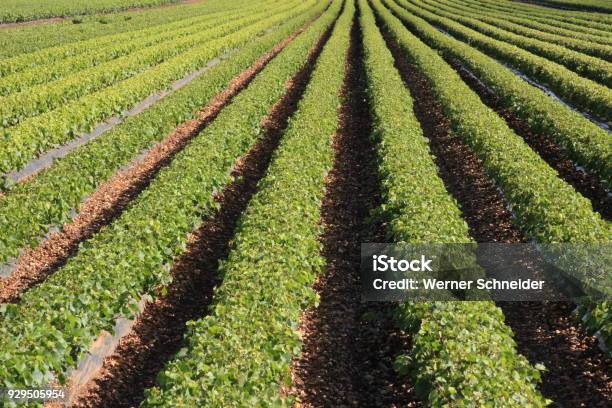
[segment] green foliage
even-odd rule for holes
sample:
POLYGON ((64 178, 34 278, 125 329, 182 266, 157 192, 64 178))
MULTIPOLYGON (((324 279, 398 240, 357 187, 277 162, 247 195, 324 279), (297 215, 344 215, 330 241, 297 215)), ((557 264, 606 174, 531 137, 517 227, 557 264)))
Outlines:
MULTIPOLYGON (((285 91, 285 82, 303 65, 308 51, 334 16, 330 12, 309 27, 268 64, 247 89, 238 95, 218 116, 215 121, 204 130, 161 171, 148 187, 118 219, 90 240, 83 243, 77 255, 42 284, 24 294, 19 305, 9 305, 1 311, 0 332, 3 344, 0 354, 0 386, 39 386, 54 375, 62 378, 62 373, 75 364, 102 330, 112 330, 117 315, 132 315, 129 306, 147 294, 155 295, 156 289, 169 283, 172 262, 183 251, 188 234, 213 212, 218 205, 213 195, 231 181, 230 171, 238 157, 242 156, 262 132, 261 119, 285 91), (34 376, 35 371, 43 376, 34 376)), ((326 5, 321 2, 319 10, 326 5)))
MULTIPOLYGON (((260 182, 258 191, 241 217, 230 255, 221 268, 224 280, 216 293, 211 315, 190 323, 185 346, 158 377, 158 387, 149 390, 143 407, 169 407, 288 406, 291 402, 281 397, 280 386, 290 384, 290 364, 293 356, 299 353, 301 344, 297 330, 301 309, 314 304, 316 296, 310 287, 326 263, 320 252, 320 205, 325 189, 325 177, 333 162, 332 137, 338 126, 337 108, 340 102, 339 92, 344 78, 344 57, 348 48, 350 27, 354 11, 353 2, 348 1, 331 37, 320 56, 307 89, 273 159, 267 174, 260 182)), ((340 2, 336 1, 334 7, 339 8, 340 2)))
POLYGON ((491 56, 507 63, 550 88, 563 98, 586 112, 590 112, 605 119, 612 118, 612 89, 585 78, 554 62, 526 51, 518 47, 489 37, 444 17, 442 17, 415 6, 405 0, 394 0, 406 10, 447 31, 452 35, 491 56))
MULTIPOLYGON (((190 36, 203 30, 207 30, 215 27, 231 18, 236 20, 260 10, 266 3, 262 2, 238 12, 231 10, 194 17, 144 30, 118 35, 99 38, 85 48, 78 42, 62 47, 55 47, 52 52, 48 51, 15 57, 2 62, 2 67, 8 69, 0 79, 0 95, 5 96, 17 92, 21 92, 35 85, 44 84, 67 77, 79 77, 92 75, 96 72, 86 69, 129 55, 140 55, 139 59, 144 63, 142 52, 144 48, 161 50, 160 45, 171 46, 173 40, 190 36), (40 60, 50 55, 49 59, 40 60)), ((105 64, 105 71, 116 71, 116 64, 105 64)), ((105 84, 94 84, 95 87, 102 88, 105 84)), ((27 101, 29 94, 22 93, 27 101)), ((94 88, 89 87, 87 91, 92 92, 94 88)), ((38 91, 45 89, 38 87, 38 91)))
MULTIPOLYGON (((528 361, 517 353, 510 329, 505 325, 502 312, 491 302, 450 302, 406 303, 400 306, 396 321, 405 329, 413 333, 413 347, 409 355, 400 355, 396 361, 396 367, 400 373, 412 374, 418 392, 428 406, 493 406, 506 407, 545 406, 546 402, 536 389, 540 376, 539 371, 529 365, 528 361)), ((380 167, 383 179, 383 213, 388 222, 389 241, 411 243, 452 243, 471 242, 467 226, 463 220, 457 204, 445 189, 418 121, 413 112, 413 102, 393 64, 393 58, 376 26, 372 12, 364 0, 360 0, 362 29, 364 34, 365 57, 369 86, 369 95, 374 117, 374 135, 379 143, 380 167)), ((378 12, 387 20, 388 14, 382 12, 379 2, 374 2, 378 12)))
POLYGON ((92 49, 100 42, 107 41, 112 36, 130 33, 123 41, 139 37, 141 33, 146 34, 146 30, 180 21, 220 12, 233 10, 238 13, 245 6, 246 0, 207 0, 198 3, 188 4, 179 7, 161 8, 155 8, 104 15, 110 24, 102 25, 97 22, 97 16, 81 16, 74 18, 81 23, 75 24, 70 20, 50 24, 30 25, 0 30, 0 72, 4 72, 7 67, 7 62, 22 54, 40 52, 45 48, 48 55, 36 61, 31 61, 33 65, 43 64, 58 58, 63 58, 62 48, 71 44, 85 41, 89 41, 92 49), (52 53, 55 49, 59 53, 52 53))
POLYGON ((612 36, 609 32, 609 25, 612 21, 611 17, 605 14, 569 11, 559 10, 551 8, 540 8, 509 1, 502 2, 495 0, 463 0, 470 4, 474 4, 478 7, 483 7, 497 13, 512 14, 542 22, 550 25, 554 27, 560 27, 572 31, 583 33, 590 33, 596 35, 612 36))
MULTIPOLYGON (((214 95, 222 90, 232 77, 248 67, 254 59, 293 29, 296 21, 263 37, 255 37, 258 41, 248 46, 253 36, 242 39, 244 45, 248 45, 245 50, 236 54, 228 61, 224 61, 190 84, 159 102, 141 114, 130 118, 100 138, 94 140, 70 153, 66 158, 56 160, 51 168, 43 171, 32 180, 14 186, 0 202, 0 263, 18 255, 21 248, 36 245, 52 226, 61 225, 68 219, 71 209, 77 209, 82 200, 115 172, 143 150, 149 148, 168 134, 176 125, 194 117, 194 113, 208 102, 214 95)), ((284 16, 285 20, 299 16, 300 8, 284 16)), ((319 5, 314 9, 308 9, 305 16, 311 16, 323 6, 319 5)), ((300 22, 307 17, 297 17, 300 22)))
MULTIPOLYGON (((433 3, 428 0, 409 0, 414 4, 426 10, 455 21, 490 37, 519 47, 536 55, 544 57, 566 67, 584 77, 590 79, 608 87, 612 87, 612 63, 568 49, 541 39, 525 37, 496 27, 472 17, 474 12, 463 12, 433 3)), ((604 47, 608 50, 612 53, 612 47, 604 47)))
MULTIPOLYGON (((153 67, 142 72, 137 55, 124 57, 108 63, 118 68, 107 70, 105 64, 91 68, 93 75, 82 74, 77 77, 42 85, 43 89, 39 94, 34 87, 24 95, 16 94, 6 97, 0 104, 0 112, 5 123, 20 117, 45 112, 4 130, 6 137, 0 141, 0 174, 21 168, 37 155, 73 138, 81 132, 91 130, 94 125, 131 107, 149 95, 168 86, 173 81, 179 79, 203 66, 212 59, 241 46, 255 36, 283 20, 283 13, 296 8, 291 4, 284 8, 277 8, 271 12, 263 12, 250 17, 220 25, 208 31, 176 41, 190 43, 194 48, 180 55, 181 46, 177 42, 169 49, 167 44, 149 50, 143 50, 144 65, 153 67), (105 80, 113 84, 96 92, 89 93, 90 88, 94 92, 105 80), (130 78, 121 81, 126 75, 130 78), (134 69, 137 74, 132 76, 134 69)), ((297 8, 302 11, 309 6, 310 1, 297 8)))
MULTIPOLYGON (((579 194, 569 185, 557 177, 556 172, 551 168, 518 136, 510 129, 502 119, 484 105, 478 96, 463 82, 459 76, 441 57, 403 27, 402 23, 385 10, 385 24, 409 59, 418 67, 429 80, 436 96, 450 120, 453 128, 481 158, 488 173, 497 183, 516 216, 516 224, 528 235, 544 242, 606 242, 611 234, 610 224, 593 211, 590 202, 579 194)), ((408 14, 389 2, 391 8, 403 18, 408 14)))
POLYGON ((462 42, 444 35, 422 19, 392 6, 403 22, 431 47, 440 51, 444 57, 457 60, 476 75, 500 97, 500 103, 519 117, 536 133, 544 132, 562 147, 574 161, 585 167, 600 178, 605 185, 612 187, 612 169, 610 165, 612 158, 612 145, 609 134, 576 112, 549 97, 542 91, 530 85, 490 57, 462 42))
MULTIPOLYGON (((377 11, 382 16, 385 25, 406 55, 423 73, 429 81, 436 96, 449 119, 453 130, 461 136, 482 161, 486 171, 499 187, 515 217, 514 223, 525 235, 544 243, 570 242, 575 243, 608 243, 612 234, 611 224, 593 211, 591 203, 558 177, 556 172, 551 168, 518 136, 510 129, 502 119, 484 105, 479 98, 461 79, 439 54, 428 47, 405 28, 400 20, 395 17, 376 0, 377 11)), ((408 12, 385 0, 388 5, 404 19, 409 21, 408 12)), ((600 327, 608 323, 600 321, 600 327)))
POLYGON ((586 328, 589 334, 598 334, 603 343, 607 349, 609 354, 612 352, 612 302, 608 301, 601 302, 590 302, 579 305, 576 310, 577 316, 586 328))
POLYGON ((86 0, 61 0, 47 1, 39 0, 35 1, 29 0, 3 0, 2 8, 0 11, 0 23, 17 22, 60 16, 72 16, 106 12, 106 13, 119 11, 134 7, 150 7, 179 2, 179 0, 97 0, 94 2, 86 0))
POLYGON ((570 7, 574 10, 585 10, 597 12, 612 13, 612 5, 609 1, 601 0, 535 0, 536 3, 540 3, 547 6, 555 6, 570 7))
MULTIPOLYGON (((20 167, 36 155, 68 139, 230 49, 242 49, 181 90, 62 159, 27 183, 16 185, 0 201, 0 261, 17 255, 20 249, 35 245, 51 226, 61 225, 84 198, 144 149, 150 148, 178 124, 190 119, 238 73, 309 18, 322 13, 326 2, 278 5, 276 0, 232 11, 225 9, 161 26, 76 43, 0 61, 0 109, 6 129, 0 129, 0 173, 20 167), (230 14, 238 18, 221 25, 230 14)), ((290 383, 289 363, 302 347, 297 328, 301 311, 317 302, 310 286, 326 264, 320 253, 320 206, 325 190, 325 177, 333 163, 332 135, 336 130, 354 1, 348 0, 317 63, 312 78, 256 193, 239 222, 228 259, 219 268, 225 282, 217 289, 210 315, 190 323, 185 346, 161 372, 156 387, 148 391, 143 407, 242 406, 287 406, 292 402, 280 394, 280 387, 290 383)), ((341 11, 341 0, 334 0, 329 10, 282 51, 152 182, 118 219, 80 246, 79 252, 45 282, 24 294, 20 304, 0 305, 0 387, 41 386, 55 378, 62 380, 102 330, 112 330, 116 316, 133 314, 132 304, 146 295, 158 296, 168 287, 172 262, 183 253, 187 235, 218 208, 213 196, 231 181, 230 168, 262 134, 261 119, 286 91, 285 84, 303 65, 308 52, 341 11)), ((612 234, 610 224, 594 213, 590 204, 566 183, 469 89, 439 55, 414 36, 377 0, 371 0, 378 16, 409 59, 426 75, 454 130, 475 151, 511 206, 519 229, 541 242, 607 242, 612 234)), ((543 366, 532 366, 517 350, 502 313, 491 301, 406 303, 398 306, 396 322, 414 335, 411 352, 396 358, 397 371, 412 376, 418 392, 428 406, 542 407, 548 403, 537 390, 543 366)), ((366 0, 359 0, 370 104, 382 183, 383 203, 377 215, 385 219, 389 241, 415 243, 455 243, 472 242, 456 202, 446 190, 413 110, 413 102, 396 69, 366 0)), ((610 136, 587 120, 528 85, 491 58, 467 45, 437 32, 431 25, 387 0, 382 0, 415 32, 445 57, 457 59, 500 95, 502 103, 536 130, 546 132, 576 160, 610 185, 610 136)), ((404 6, 480 48, 545 79, 558 74, 555 84, 586 104, 609 100, 604 94, 586 96, 584 82, 535 56, 401 1, 404 6)), ((542 54, 608 82, 608 65, 586 64, 592 60, 527 37, 536 34, 521 27, 528 22, 537 29, 542 13, 531 19, 518 13, 515 25, 503 25, 489 15, 484 23, 468 17, 451 17, 487 34, 542 54)), ((560 33, 585 20, 584 35, 605 38, 596 33, 605 20, 552 12, 555 40, 586 48, 582 40, 563 41, 560 33)), ((582 304, 585 324, 609 343, 612 336, 610 303, 582 304)), ((118 22, 109 15, 100 27, 118 22)), ((592 44, 592 50, 608 49, 592 44)))
POLYGON ((476 4, 471 7, 462 3, 457 3, 456 0, 441 0, 438 2, 450 6, 457 12, 462 13, 467 16, 473 16, 479 20, 514 33, 560 45, 586 54, 601 58, 607 61, 612 61, 612 38, 594 34, 580 33, 562 28, 557 27, 532 19, 524 17, 518 17, 511 14, 490 11, 482 7, 476 9, 473 7, 480 7, 476 4))

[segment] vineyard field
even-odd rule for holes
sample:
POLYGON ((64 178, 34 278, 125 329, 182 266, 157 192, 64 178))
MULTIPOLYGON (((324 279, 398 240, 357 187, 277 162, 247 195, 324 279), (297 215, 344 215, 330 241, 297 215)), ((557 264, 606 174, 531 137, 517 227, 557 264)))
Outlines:
POLYGON ((612 405, 612 4, 607 0, 104 0, 86 1, 6 0, 0 4, 0 407, 541 407, 607 407, 612 405), (432 292, 433 287, 413 287, 431 268, 401 270, 407 287, 386 286, 373 301, 370 280, 397 278, 389 269, 376 269, 382 244, 394 254, 407 250, 423 264, 432 255, 435 278, 448 282, 532 277, 541 284, 505 292, 467 289, 432 292), (508 262, 515 248, 528 248, 528 258, 508 262), (498 251, 483 255, 483 247, 498 251))

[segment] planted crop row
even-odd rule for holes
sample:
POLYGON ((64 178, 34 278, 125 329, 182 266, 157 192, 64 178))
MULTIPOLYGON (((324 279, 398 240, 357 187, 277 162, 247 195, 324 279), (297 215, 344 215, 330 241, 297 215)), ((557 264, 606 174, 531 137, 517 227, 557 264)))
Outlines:
POLYGON ((493 5, 513 11, 519 11, 525 13, 531 12, 539 16, 545 17, 552 16, 561 19, 567 19, 567 21, 591 21, 603 23, 612 22, 612 16, 603 13, 597 12, 570 10, 566 10, 559 8, 543 6, 539 6, 534 4, 527 4, 520 2, 516 2, 511 0, 502 2, 498 2, 494 0, 470 0, 473 1, 477 1, 493 5))
MULTIPOLYGON (((505 197, 517 217, 516 222, 526 234, 543 242, 605 242, 611 232, 609 224, 593 211, 589 201, 582 197, 556 175, 555 171, 551 168, 518 136, 510 129, 502 119, 484 105, 478 96, 464 83, 456 72, 435 52, 408 31, 398 19, 380 6, 375 9, 384 17, 384 22, 407 56, 428 78, 435 94, 449 118, 453 129, 462 136, 482 159, 485 167, 490 175, 504 192, 505 197)), ((402 11, 387 0, 383 0, 395 11, 402 11)))
MULTIPOLYGON (((147 36, 157 33, 161 30, 184 27, 185 21, 188 23, 206 16, 214 17, 214 14, 235 10, 233 1, 230 5, 219 0, 208 0, 200 6, 194 5, 162 11, 154 10, 126 15, 119 14, 106 16, 109 24, 101 24, 95 20, 72 25, 66 23, 0 30, 0 49, 16 47, 15 42, 25 49, 22 53, 15 49, 6 55, 0 62, 0 77, 13 73, 58 61, 73 56, 103 47, 129 41, 135 38, 147 36), (65 40, 57 44, 45 44, 46 38, 60 36, 65 40), (39 49, 30 50, 30 43, 43 44, 39 49), (88 34, 84 39, 77 35, 83 35, 82 30, 88 34), (104 30, 108 25, 117 30, 104 30), (150 21, 150 24, 143 24, 142 20, 150 21)), ((238 1, 235 5, 244 7, 243 1, 238 1)))
POLYGON ((61 16, 69 16, 87 14, 105 12, 115 12, 127 9, 133 7, 148 7, 165 4, 178 2, 179 0, 97 0, 94 4, 86 0, 59 0, 49 3, 33 3, 27 0, 5 0, 2 10, 0 12, 0 23, 25 21, 42 18, 61 16))
POLYGON ((555 26, 565 28, 569 30, 594 34, 610 36, 609 29, 609 25, 612 21, 609 16, 604 15, 597 13, 584 13, 570 12, 546 8, 536 7, 529 5, 525 5, 514 2, 501 3, 484 0, 465 0, 470 3, 475 3, 483 7, 499 12, 522 16, 555 26))
POLYGON ((62 224, 68 219, 70 211, 79 207, 80 203, 102 183, 144 149, 149 148, 169 133, 176 125, 193 118, 196 112, 227 85, 230 79, 252 64, 256 58, 295 29, 307 19, 322 12, 325 2, 321 2, 304 13, 289 18, 286 24, 250 44, 229 59, 224 61, 190 84, 170 95, 139 115, 129 118, 100 138, 94 140, 70 153, 67 157, 56 160, 51 168, 43 171, 30 181, 15 186, 0 202, 0 264, 9 258, 17 256, 21 248, 35 246, 40 238, 53 226, 62 224))
POLYGON ((570 7, 576 10, 582 10, 598 12, 603 12, 612 13, 612 5, 607 2, 600 0, 535 0, 536 3, 541 3, 546 6, 550 5, 554 6, 556 5, 564 7, 570 7))
MULTIPOLYGON (((607 243, 612 235, 612 226, 593 211, 591 203, 558 177, 556 172, 551 168, 518 136, 510 129, 502 119, 484 105, 478 96, 464 83, 456 72, 435 52, 408 31, 379 1, 375 1, 377 13, 381 15, 386 26, 405 54, 426 76, 454 131, 461 136, 482 161, 487 172, 501 190, 515 218, 514 223, 525 235, 544 243, 607 243)), ((609 322, 602 321, 605 331, 609 330, 609 322)), ((386 1, 395 12, 401 9, 386 1)))
POLYGON ((533 22, 525 19, 515 19, 511 17, 504 17, 504 20, 497 18, 491 18, 487 16, 478 16, 477 18, 485 22, 515 33, 529 37, 546 41, 572 49, 579 52, 604 59, 608 61, 612 60, 611 54, 612 38, 604 38, 591 35, 565 32, 567 33, 551 32, 544 23, 533 22))
POLYGON ((550 88, 563 98, 580 108, 603 118, 612 118, 612 89, 580 76, 564 67, 545 58, 537 56, 518 47, 491 38, 444 17, 442 17, 415 6, 404 0, 399 0, 395 2, 412 13, 445 30, 462 41, 466 42, 491 56, 507 63, 550 88))
POLYGON ((159 377, 159 386, 148 391, 144 407, 193 407, 262 406, 291 405, 281 397, 280 387, 290 385, 290 362, 300 352, 301 343, 297 330, 301 310, 315 303, 316 295, 310 287, 325 265, 318 238, 323 227, 319 224, 321 203, 325 190, 325 177, 333 162, 332 137, 338 126, 337 108, 341 101, 339 95, 344 76, 344 61, 349 42, 350 27, 354 12, 354 1, 347 1, 344 11, 318 61, 307 89, 274 157, 268 172, 239 222, 232 250, 220 270, 224 281, 216 292, 211 315, 189 323, 185 347, 167 366, 159 377))
POLYGON ((446 58, 457 60, 476 75, 496 93, 504 107, 510 110, 519 117, 535 132, 544 132, 563 148, 572 159, 599 177, 605 185, 612 188, 612 170, 609 165, 612 158, 612 147, 609 134, 575 111, 549 97, 541 90, 530 85, 490 57, 462 42, 441 33, 430 25, 426 21, 399 8, 391 5, 392 9, 408 27, 430 46, 440 51, 446 58))
MULTIPOLYGON (((511 330, 505 325, 503 313, 491 302, 438 302, 408 303, 401 305, 398 320, 399 324, 413 333, 413 347, 410 354, 399 357, 397 364, 401 371, 412 373, 417 391, 428 406, 486 406, 494 404, 507 407, 544 406, 544 400, 535 387, 541 374, 517 353, 511 330)), ((386 221, 390 241, 417 244, 436 242, 453 243, 473 242, 457 204, 447 191, 438 174, 438 170, 414 112, 412 99, 393 64, 394 60, 377 28, 372 12, 365 0, 359 0, 362 13, 360 21, 364 36, 365 60, 374 125, 374 136, 379 144, 379 160, 383 189, 383 216, 386 221)), ((378 13, 384 14, 377 3, 378 13)))
POLYGON ((427 0, 425 2, 432 6, 443 9, 448 12, 455 13, 464 17, 469 17, 497 27, 507 31, 537 40, 546 41, 569 48, 582 53, 605 59, 609 61, 612 50, 612 38, 608 37, 579 33, 559 28, 525 18, 518 17, 510 15, 504 15, 500 18, 500 13, 496 13, 485 10, 474 10, 474 8, 452 0, 427 0))
MULTIPOLYGON (((23 122, 28 118, 52 111, 62 105, 132 77, 173 58, 182 57, 196 50, 206 43, 221 37, 229 35, 243 28, 256 23, 269 16, 278 15, 293 6, 293 2, 284 7, 273 6, 236 20, 220 20, 201 30, 195 30, 189 35, 172 39, 166 42, 160 42, 153 45, 139 50, 133 53, 82 71, 61 80, 36 86, 19 93, 0 98, 0 124, 10 135, 11 127, 23 122)), ((159 88, 152 88, 150 93, 159 88)))
POLYGON ((6 173, 20 168, 38 155, 60 144, 72 139, 81 132, 90 130, 96 124, 132 106, 144 98, 174 81, 203 66, 210 60, 247 43, 252 37, 287 18, 287 13, 299 13, 311 6, 315 0, 311 0, 282 13, 277 12, 264 19, 224 37, 199 45, 190 52, 171 59, 151 69, 105 89, 69 103, 55 110, 27 120, 12 128, 5 130, 6 138, 0 142, 0 173, 6 173))
POLYGON ((102 330, 111 330, 118 315, 132 316, 135 304, 146 294, 155 295, 156 289, 170 282, 171 262, 183 251, 188 233, 213 213, 218 205, 213 196, 231 181, 230 170, 238 158, 243 155, 263 131, 261 120, 275 101, 283 95, 286 81, 303 66, 309 51, 340 11, 337 3, 292 42, 258 75, 248 88, 237 96, 204 131, 176 156, 169 166, 161 170, 149 186, 116 221, 81 246, 79 252, 42 284, 23 294, 20 304, 2 305, 0 328, 3 344, 0 354, 0 384, 13 387, 43 385, 56 376, 61 380, 66 369, 74 365, 102 330))
POLYGON ((557 27, 552 26, 527 18, 514 16, 510 14, 495 12, 481 8, 475 10, 476 5, 468 6, 454 0, 439 0, 440 3, 454 7, 456 9, 469 13, 476 18, 489 23, 513 32, 531 37, 545 40, 565 46, 590 55, 599 56, 598 53, 605 56, 604 51, 608 49, 612 44, 612 38, 604 36, 581 33, 557 27))
POLYGON ((473 29, 492 38, 511 44, 560 64, 579 74, 609 87, 612 86, 612 63, 568 49, 567 48, 536 39, 532 39, 503 30, 473 18, 460 15, 457 11, 443 6, 432 6, 430 1, 410 0, 413 4, 441 16, 446 17, 465 26, 473 29))
POLYGON ((69 76, 79 75, 79 71, 87 69, 149 47, 211 28, 231 19, 235 20, 261 9, 262 4, 237 11, 222 12, 184 20, 179 23, 169 24, 154 32, 131 34, 129 39, 127 38, 108 44, 98 45, 94 48, 84 53, 65 58, 50 64, 34 67, 0 78, 0 95, 4 96, 17 92, 21 92, 35 85, 42 84, 69 76))
POLYGON ((222 0, 208 0, 179 7, 165 8, 156 8, 103 15, 83 16, 73 20, 67 20, 51 24, 29 25, 7 29, 0 29, 0 64, 3 64, 5 60, 26 53, 31 53, 50 47, 58 48, 65 45, 95 38, 101 39, 112 35, 154 28, 182 20, 222 11, 226 11, 243 7, 243 2, 229 2, 222 0))

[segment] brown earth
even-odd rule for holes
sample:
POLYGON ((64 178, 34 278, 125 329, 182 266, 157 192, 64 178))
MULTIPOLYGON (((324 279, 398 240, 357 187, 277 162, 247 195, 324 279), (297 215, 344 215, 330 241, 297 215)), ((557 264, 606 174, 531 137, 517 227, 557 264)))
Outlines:
POLYGON ((309 309, 302 315, 300 328, 303 338, 302 354, 292 363, 293 386, 288 392, 297 398, 296 407, 408 407, 419 406, 409 381, 405 378, 399 378, 393 367, 394 357, 410 348, 410 338, 403 332, 394 327, 392 317, 393 305, 388 303, 361 303, 359 282, 360 244, 364 242, 384 242, 384 227, 368 220, 371 211, 380 204, 379 180, 375 162, 376 148, 370 138, 370 117, 365 88, 365 76, 359 24, 354 21, 343 92, 344 102, 340 109, 340 125, 333 142, 335 157, 333 168, 327 177, 327 189, 322 205, 321 221, 325 228, 321 240, 323 244, 323 255, 327 261, 326 272, 315 281, 314 288, 320 297, 319 307, 309 309))

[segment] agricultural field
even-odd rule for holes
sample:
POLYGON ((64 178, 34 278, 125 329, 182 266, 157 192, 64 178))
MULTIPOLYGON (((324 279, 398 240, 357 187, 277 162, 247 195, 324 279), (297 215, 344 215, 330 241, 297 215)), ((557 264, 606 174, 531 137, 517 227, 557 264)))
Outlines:
POLYGON ((115 12, 133 8, 141 8, 150 7, 181 2, 183 0, 97 0, 93 1, 83 0, 3 0, 2 7, 0 11, 0 22, 4 23, 29 21, 37 19, 52 18, 85 15, 96 13, 102 13, 115 12))
POLYGON ((612 12, 612 1, 608 0, 534 0, 533 3, 535 4, 548 5, 555 7, 559 7, 566 10, 585 10, 607 12, 612 12))
POLYGON ((548 407, 610 407, 612 402, 612 2, 605 0, 107 0, 85 1, 7 0, 0 2, 0 407, 548 407), (421 246, 450 245, 461 259, 454 268, 464 279, 492 277, 497 266, 462 249, 484 244, 534 247, 536 254, 521 268, 582 295, 554 300, 499 299, 485 290, 442 291, 443 298, 364 302, 363 247, 367 242, 421 246), (568 277, 564 267, 580 272, 568 277))

